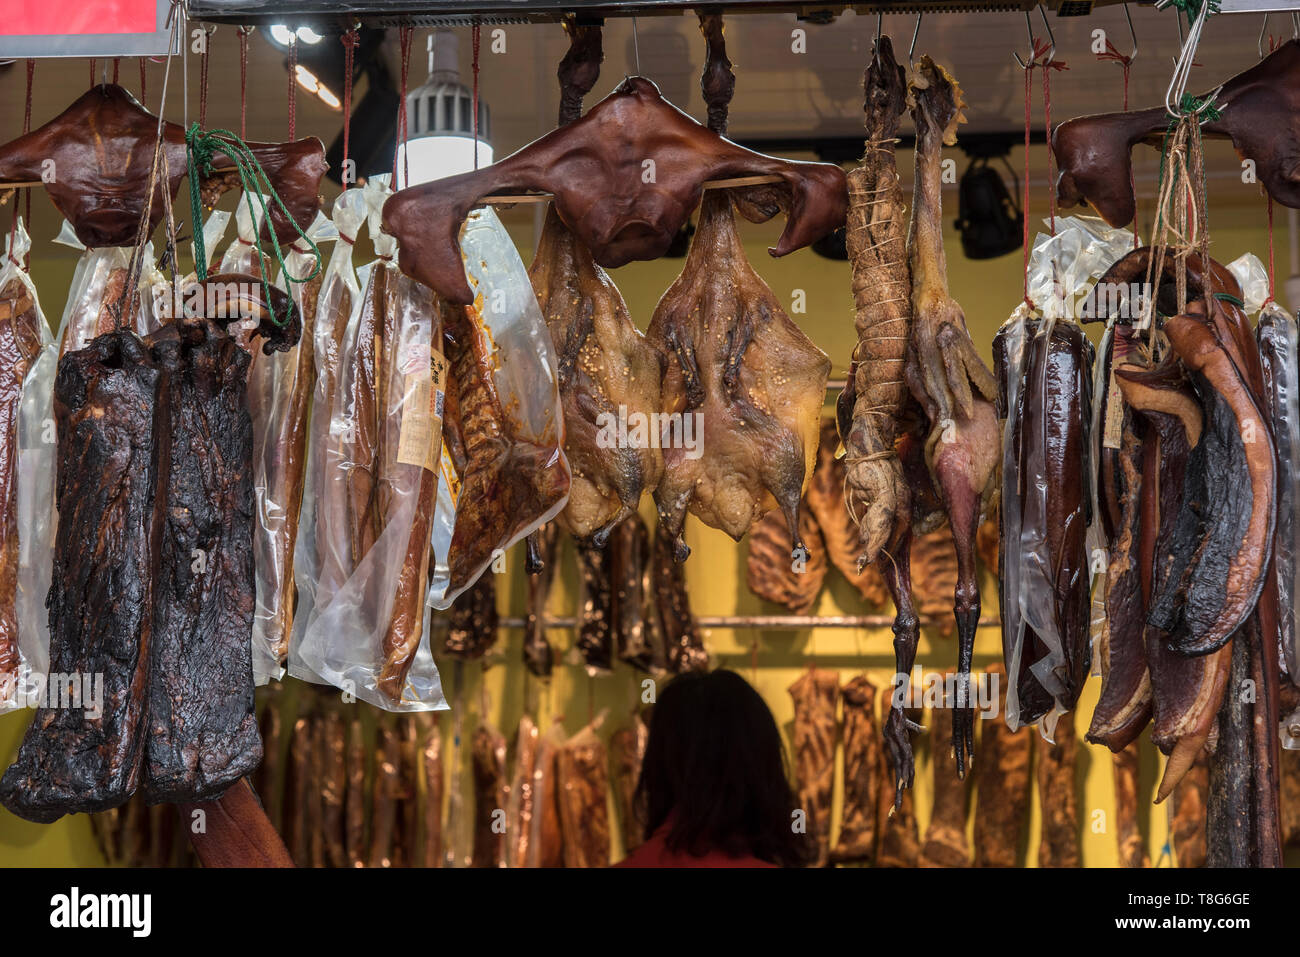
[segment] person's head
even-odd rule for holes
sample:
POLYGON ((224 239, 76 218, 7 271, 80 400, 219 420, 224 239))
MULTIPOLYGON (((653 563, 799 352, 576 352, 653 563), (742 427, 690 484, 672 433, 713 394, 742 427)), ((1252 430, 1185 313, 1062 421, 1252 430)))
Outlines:
POLYGON ((636 796, 650 835, 663 827, 666 846, 676 853, 702 854, 716 850, 735 856, 749 855, 787 867, 808 864, 814 853, 808 835, 794 832, 792 814, 797 805, 788 781, 785 751, 774 718, 759 694, 735 671, 717 670, 707 673, 687 673, 676 678, 661 691, 651 714, 649 736, 636 796))

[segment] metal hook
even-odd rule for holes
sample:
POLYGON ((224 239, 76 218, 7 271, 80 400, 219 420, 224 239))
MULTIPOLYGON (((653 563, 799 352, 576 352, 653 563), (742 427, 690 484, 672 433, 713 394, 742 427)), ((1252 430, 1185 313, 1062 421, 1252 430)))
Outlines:
POLYGON ((1294 12, 1290 15, 1292 16, 1293 32, 1293 39, 1300 39, 1300 12, 1294 12))
POLYGON ((1266 34, 1269 17, 1269 14, 1265 13, 1261 27, 1257 43, 1257 48, 1259 56, 1261 60, 1265 57, 1264 46, 1264 39, 1266 34))
POLYGON ((1130 11, 1127 3, 1123 3, 1122 7, 1127 23, 1130 34, 1132 45, 1132 51, 1128 58, 1130 63, 1137 58, 1139 48, 1138 39, 1135 30, 1130 11))
POLYGON ((883 19, 883 12, 878 12, 875 34, 875 43, 878 44, 882 35, 883 19))
MULTIPOLYGON (((1036 39, 1034 35, 1029 11, 1025 11, 1026 29, 1029 40, 1030 54, 1030 65, 1025 62, 1017 52, 1013 51, 1013 56, 1022 69, 1029 69, 1035 55, 1036 39)), ((1055 40, 1045 11, 1040 3, 1037 8, 1043 23, 1049 43, 1049 48, 1047 58, 1042 65, 1046 66, 1054 62, 1055 56, 1055 40)))
POLYGON ((909 64, 912 62, 922 20, 924 13, 918 13, 914 30, 908 53, 909 64))

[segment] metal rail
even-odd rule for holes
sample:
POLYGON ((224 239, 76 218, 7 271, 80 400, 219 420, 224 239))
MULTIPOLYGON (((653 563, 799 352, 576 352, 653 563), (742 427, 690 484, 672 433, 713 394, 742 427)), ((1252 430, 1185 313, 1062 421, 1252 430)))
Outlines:
MULTIPOLYGON (((697 625, 706 628, 748 628, 778 630, 801 630, 811 628, 886 628, 892 626, 894 617, 886 615, 850 615, 828 616, 806 615, 779 615, 752 615, 696 616, 697 625)), ((580 626, 581 620, 575 616, 545 617, 542 622, 544 628, 571 630, 580 626)), ((525 627, 527 619, 519 616, 502 616, 498 622, 498 627, 517 629, 525 627)), ((982 627, 1000 627, 1000 618, 981 618, 978 624, 982 627)), ((920 616, 921 624, 934 624, 942 619, 931 616, 920 616)))

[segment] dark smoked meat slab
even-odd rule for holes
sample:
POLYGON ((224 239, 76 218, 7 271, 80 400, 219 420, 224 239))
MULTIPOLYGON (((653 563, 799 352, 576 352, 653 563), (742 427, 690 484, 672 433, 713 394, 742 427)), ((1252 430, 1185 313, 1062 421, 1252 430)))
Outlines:
POLYGON ((209 322, 166 326, 149 338, 157 361, 165 369, 168 393, 159 407, 170 406, 169 469, 155 596, 148 725, 148 761, 144 783, 149 803, 210 801, 259 765, 263 750, 255 716, 250 641, 254 609, 252 427, 244 396, 249 355, 230 337, 209 322))
POLYGON ((52 673, 103 675, 103 714, 94 720, 78 708, 40 708, 29 726, 15 762, 0 780, 0 800, 10 811, 28 820, 45 823, 69 813, 100 811, 122 805, 138 786, 141 767, 146 686, 153 627, 151 583, 156 580, 155 502, 167 470, 159 468, 154 411, 163 374, 143 343, 130 332, 115 332, 98 338, 87 348, 68 355, 60 362, 53 393, 57 434, 56 499, 60 517, 54 550, 52 584, 49 596, 52 673))

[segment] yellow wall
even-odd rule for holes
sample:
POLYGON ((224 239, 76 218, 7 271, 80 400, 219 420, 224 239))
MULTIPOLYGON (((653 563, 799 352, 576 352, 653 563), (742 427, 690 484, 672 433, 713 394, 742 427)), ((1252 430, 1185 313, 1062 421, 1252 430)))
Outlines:
MULTIPOLYGON (((559 663, 549 690, 537 690, 521 665, 521 633, 503 632, 499 654, 487 666, 467 665, 459 688, 454 666, 443 667, 448 699, 466 704, 465 728, 472 729, 486 681, 491 720, 511 738, 525 703, 543 718, 561 713, 569 733, 579 730, 591 714, 608 707, 607 733, 622 724, 637 698, 639 677, 621 665, 612 676, 589 678, 578 664, 559 663)), ((809 663, 839 671, 842 683, 865 670, 877 686, 885 688, 893 672, 891 636, 887 630, 814 629, 800 632, 711 629, 704 639, 716 663, 745 673, 764 696, 789 742, 793 712, 787 689, 809 663), (757 669, 749 667, 752 641, 758 645, 757 669)), ((834 360, 834 377, 842 376, 855 338, 847 264, 829 262, 806 249, 779 261, 765 254, 781 225, 743 226, 751 261, 779 298, 788 302, 797 288, 807 292, 807 314, 793 317, 834 360)), ((987 361, 994 332, 1021 298, 1021 261, 1018 253, 979 263, 964 259, 951 224, 956 215, 956 193, 950 189, 944 195, 951 292, 963 306, 972 335, 987 361)), ((750 595, 744 583, 745 547, 692 519, 687 537, 693 551, 686 568, 694 611, 702 616, 782 611, 750 595)), ((82 815, 47 826, 29 825, 0 809, 0 865, 81 865, 100 861, 82 815)), ((1088 866, 1117 864, 1115 834, 1088 830, 1095 809, 1113 817, 1112 765, 1106 749, 1085 745, 1080 737, 1079 773, 1083 858, 1088 866)), ((1266 258, 1263 206, 1253 189, 1216 199, 1212 212, 1215 257, 1226 262, 1248 250, 1266 258)), ((48 243, 58 224, 48 211, 38 222, 38 243, 33 268, 48 316, 56 324, 76 253, 48 243)), ((614 274, 635 321, 644 329, 658 299, 681 267, 681 259, 625 266, 614 274)), ((1141 769, 1141 822, 1153 863, 1158 858, 1166 831, 1166 809, 1150 806, 1161 759, 1146 741, 1141 769)), ((927 672, 955 667, 956 639, 925 632, 917 661, 927 672)), ((519 615, 525 607, 521 551, 512 554, 498 600, 503 614, 519 615)), ((816 608, 817 613, 870 613, 833 572, 816 608)), ((932 750, 924 736, 917 741, 917 809, 922 835, 929 818, 932 750)), ((576 573, 569 553, 553 594, 552 612, 571 615, 577 599, 576 573)), ((506 217, 526 261, 531 259, 533 224, 531 212, 519 209, 506 217)), ((0 756, 10 756, 20 739, 28 715, 0 717, 0 756)), ((977 670, 1000 658, 998 629, 984 628, 975 647, 977 670)), ((1037 797, 1021 850, 1023 863, 1035 862, 1038 826, 1037 797)), ((1077 714, 1081 736, 1097 698, 1099 681, 1092 680, 1084 690, 1077 714)), ((1286 275, 1285 215, 1279 215, 1281 275, 1286 275)), ((985 588, 984 615, 997 616, 996 592, 985 588)), ((550 636, 561 653, 572 643, 572 636, 556 631, 550 636)), ((1031 214, 1035 229, 1046 208, 1041 194, 1031 214)), ((451 754, 450 719, 444 719, 446 753, 451 754)), ((1043 150, 1034 150, 1034 169, 1044 169, 1043 150)), ((910 179, 910 157, 899 158, 905 179, 910 179)), ((1233 161, 1221 152, 1210 154, 1226 164, 1233 161)), ((959 169, 965 162, 954 149, 959 169)), ((642 512, 652 515, 647 498, 642 512)), ((939 751, 948 762, 946 743, 939 751)))

